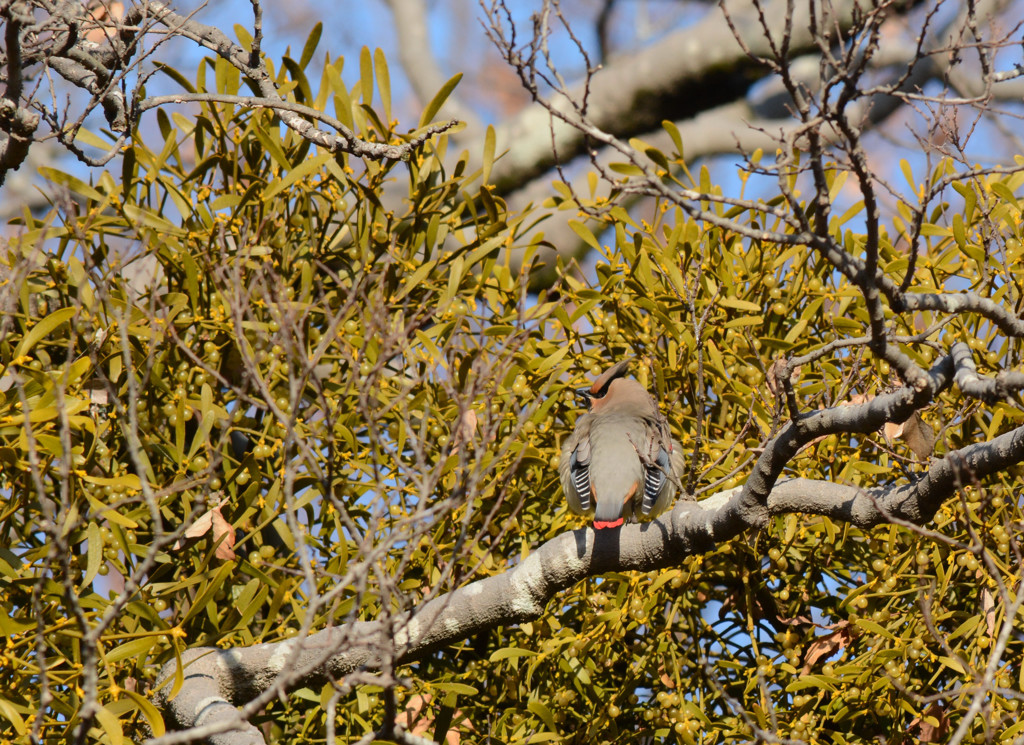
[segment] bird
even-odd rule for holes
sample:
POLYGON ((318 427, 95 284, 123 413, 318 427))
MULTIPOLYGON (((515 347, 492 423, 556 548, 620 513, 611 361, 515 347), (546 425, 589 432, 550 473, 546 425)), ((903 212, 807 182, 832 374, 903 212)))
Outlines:
POLYGON ((594 515, 593 528, 600 530, 618 527, 627 519, 651 519, 667 509, 677 492, 685 464, 682 446, 671 435, 667 421, 646 389, 636 380, 625 377, 631 360, 619 362, 600 375, 590 387, 576 391, 586 400, 588 411, 577 420, 574 430, 562 448, 559 464, 560 479, 570 510, 578 515, 594 515))

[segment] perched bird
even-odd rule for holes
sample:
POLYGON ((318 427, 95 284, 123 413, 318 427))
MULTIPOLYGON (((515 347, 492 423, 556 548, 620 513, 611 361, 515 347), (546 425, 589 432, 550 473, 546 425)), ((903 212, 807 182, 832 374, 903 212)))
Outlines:
POLYGON ((630 360, 624 360, 605 371, 590 388, 577 391, 586 399, 589 411, 578 418, 574 431, 563 446, 559 467, 560 478, 570 509, 577 514, 593 514, 595 529, 618 527, 628 518, 651 518, 667 509, 675 496, 684 467, 684 457, 681 445, 671 438, 668 423, 645 388, 636 380, 624 377, 630 360))

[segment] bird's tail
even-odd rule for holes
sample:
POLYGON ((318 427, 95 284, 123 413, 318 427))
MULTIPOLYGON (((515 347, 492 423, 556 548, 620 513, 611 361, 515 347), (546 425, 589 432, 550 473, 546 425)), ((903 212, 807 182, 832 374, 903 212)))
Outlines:
POLYGON ((627 515, 632 510, 630 506, 628 512, 626 505, 631 505, 639 484, 635 482, 622 501, 618 503, 613 499, 597 499, 594 523, 594 528, 598 530, 620 527, 624 521, 624 511, 627 515))

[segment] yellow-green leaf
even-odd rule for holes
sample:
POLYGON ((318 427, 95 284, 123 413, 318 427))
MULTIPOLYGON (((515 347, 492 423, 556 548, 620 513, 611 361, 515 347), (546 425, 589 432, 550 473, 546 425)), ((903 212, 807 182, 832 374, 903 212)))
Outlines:
POLYGON ((77 310, 74 306, 56 310, 34 325, 25 335, 15 351, 14 356, 19 357, 25 355, 41 340, 75 315, 77 310))
POLYGON ((123 732, 119 718, 110 711, 104 707, 100 707, 96 711, 95 715, 102 728, 109 738, 111 745, 122 745, 123 741, 123 732))
POLYGON ((427 106, 420 118, 419 126, 423 127, 430 123, 444 104, 454 89, 462 79, 462 73, 458 73, 447 81, 438 92, 427 106))

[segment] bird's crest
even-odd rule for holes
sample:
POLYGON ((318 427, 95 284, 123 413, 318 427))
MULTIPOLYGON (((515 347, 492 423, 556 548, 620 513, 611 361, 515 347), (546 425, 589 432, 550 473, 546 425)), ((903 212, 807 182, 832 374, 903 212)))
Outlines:
POLYGON ((592 385, 587 391, 593 397, 600 398, 604 396, 607 392, 608 387, 612 381, 625 375, 632 360, 631 358, 619 362, 614 365, 597 378, 592 385))

